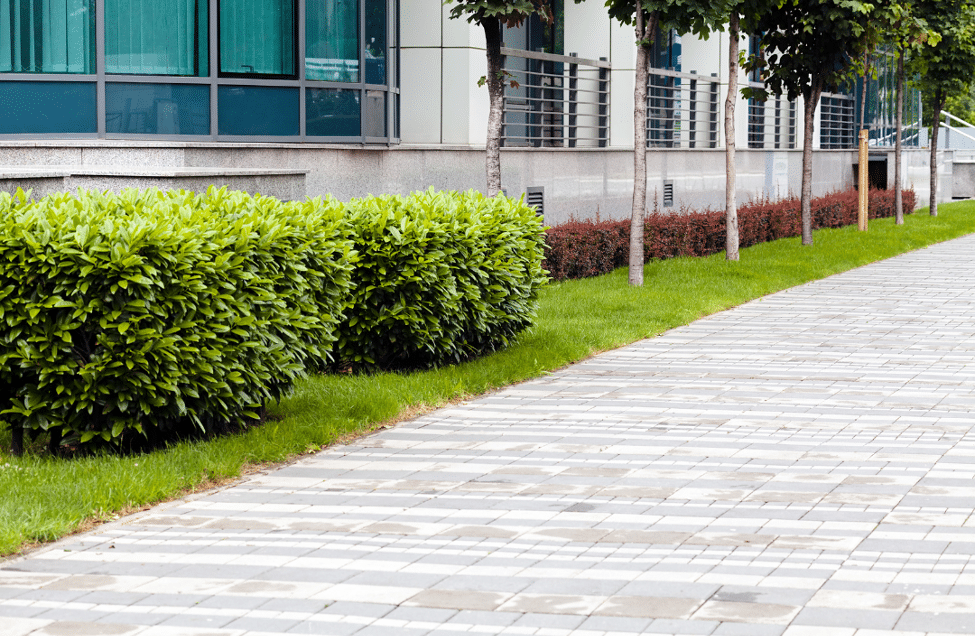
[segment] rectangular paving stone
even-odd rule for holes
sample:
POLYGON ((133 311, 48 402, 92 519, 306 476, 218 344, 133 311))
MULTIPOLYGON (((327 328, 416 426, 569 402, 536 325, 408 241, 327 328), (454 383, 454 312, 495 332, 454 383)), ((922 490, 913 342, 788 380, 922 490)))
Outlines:
POLYGON ((595 610, 593 614, 620 617, 635 617, 671 619, 688 619, 697 608, 701 605, 702 601, 697 599, 665 597, 631 596, 619 596, 611 596, 595 610))
POLYGON ((730 635, 751 636, 782 635, 786 629, 786 626, 771 625, 765 624, 753 624, 733 622, 725 622, 720 624, 711 635, 730 635))
POLYGON ((796 617, 795 622, 804 625, 829 626, 861 629, 892 630, 903 613, 899 611, 843 608, 821 608, 809 606, 802 609, 796 617))
POLYGON ((438 590, 428 590, 420 592, 405 601, 404 604, 408 606, 419 606, 455 610, 493 610, 497 608, 512 595, 510 594, 486 591, 454 590, 442 589, 438 590))
POLYGON ((895 630, 906 631, 912 633, 930 632, 935 633, 947 633, 969 635, 973 635, 975 631, 975 617, 973 613, 941 613, 937 614, 931 613, 922 613, 909 611, 902 614, 895 626, 895 630))
POLYGON ((798 613, 801 609, 796 606, 776 604, 724 601, 708 601, 695 612, 692 619, 726 622, 733 622, 787 625, 798 613))

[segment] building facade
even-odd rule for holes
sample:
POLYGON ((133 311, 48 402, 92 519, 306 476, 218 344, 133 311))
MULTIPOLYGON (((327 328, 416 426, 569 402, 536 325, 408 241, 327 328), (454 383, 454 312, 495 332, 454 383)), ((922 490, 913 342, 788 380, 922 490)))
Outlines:
MULTIPOLYGON (((69 187, 171 186, 197 188, 214 182, 289 198, 330 193, 341 198, 428 188, 483 189, 488 91, 477 82, 486 73, 484 34, 479 26, 452 19, 440 0, 0 0, 0 189, 26 183, 41 192, 69 187)), ((572 3, 553 0, 554 24, 532 19, 503 33, 507 71, 514 82, 506 91, 503 140, 503 184, 509 195, 525 194, 544 210, 547 221, 629 214, 632 185, 634 31, 609 19, 602 2, 572 3)), ((722 107, 726 92, 726 33, 718 33, 706 40, 664 32, 656 36, 647 107, 648 188, 661 209, 722 205, 725 179, 722 107)), ((759 102, 740 98, 736 118, 739 198, 780 197, 800 190, 802 111, 800 103, 778 98, 759 102)), ((816 116, 814 186, 818 194, 853 184, 854 136, 861 113, 860 90, 824 96, 816 116)), ((877 180, 891 180, 892 123, 890 72, 877 73, 864 110, 872 131, 877 180)), ((920 144, 910 106, 904 135, 906 183, 927 195, 927 154, 911 147, 920 144)), ((740 85, 759 80, 742 75, 740 85)))

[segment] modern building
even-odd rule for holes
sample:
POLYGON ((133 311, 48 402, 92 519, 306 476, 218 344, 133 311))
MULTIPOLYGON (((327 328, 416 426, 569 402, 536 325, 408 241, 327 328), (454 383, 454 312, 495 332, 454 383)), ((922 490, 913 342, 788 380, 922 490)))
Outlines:
MULTIPOLYGON (((292 198, 330 193, 341 198, 428 188, 483 188, 488 95, 478 81, 487 72, 482 28, 450 17, 440 0, 0 0, 0 190, 32 185, 38 193, 67 188, 149 185, 201 188, 212 182, 292 198)), ((628 215, 632 185, 634 30, 610 20, 602 2, 572 3, 552 0, 556 20, 550 25, 534 18, 504 32, 506 67, 515 83, 506 91, 502 183, 509 194, 527 194, 553 224, 569 218, 628 215)), ((726 97, 727 35, 719 32, 705 41, 664 31, 656 39, 647 107, 648 187, 656 206, 678 210, 685 206, 722 206, 725 174, 721 101, 726 97)), ((739 198, 780 197, 800 189, 802 106, 779 98, 761 102, 739 99, 736 126, 739 198)), ((825 95, 816 116, 814 182, 816 194, 853 184, 854 136, 861 113, 860 91, 825 95)), ((874 181, 891 185, 893 126, 891 74, 883 55, 864 110, 872 129, 874 181)), ((922 198, 928 196, 928 161, 917 126, 918 96, 909 95, 904 176, 922 198)), ((952 153, 943 152, 941 175, 949 175, 952 153)), ((949 200, 949 178, 939 195, 949 200)))

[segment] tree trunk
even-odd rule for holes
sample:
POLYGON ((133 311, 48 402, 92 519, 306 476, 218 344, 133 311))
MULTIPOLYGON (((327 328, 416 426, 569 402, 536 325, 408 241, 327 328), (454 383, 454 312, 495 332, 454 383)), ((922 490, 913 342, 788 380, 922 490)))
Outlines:
POLYGON ((896 89, 896 126, 894 180, 895 195, 894 193, 895 224, 900 225, 904 224, 902 204, 902 177, 901 173, 903 106, 904 76, 904 54, 900 49, 897 60, 896 89))
POLYGON ((629 284, 635 286, 643 286, 644 250, 644 217, 647 211, 646 201, 647 191, 647 167, 646 163, 647 143, 647 95, 648 67, 650 55, 650 37, 654 36, 658 13, 653 12, 645 17, 640 0, 636 0, 636 28, 637 44, 635 77, 633 126, 634 130, 634 180, 629 248, 629 284))
POLYGON ((739 261, 739 242, 736 200, 735 134, 734 125, 734 118, 739 64, 738 66, 739 14, 735 10, 730 14, 729 27, 729 49, 728 90, 725 103, 726 178, 726 259, 732 261, 739 261))
POLYGON ((24 429, 19 425, 15 425, 11 430, 11 455, 18 457, 23 456, 23 441, 24 429))
POLYGON ((804 132, 802 170, 801 203, 802 245, 813 245, 813 240, 811 221, 812 179, 813 140, 814 122, 814 115, 822 92, 821 81, 818 77, 804 95, 804 132))
POLYGON ((487 71, 486 82, 489 93, 489 109, 486 144, 486 176, 488 197, 494 197, 502 190, 500 152, 503 113, 504 81, 503 75, 504 57, 501 53, 501 26, 498 18, 486 17, 480 22, 485 32, 486 40, 487 71))
POLYGON ((937 203, 937 147, 940 115, 943 108, 944 94, 942 90, 935 90, 934 95, 930 142, 930 216, 938 216, 937 203))

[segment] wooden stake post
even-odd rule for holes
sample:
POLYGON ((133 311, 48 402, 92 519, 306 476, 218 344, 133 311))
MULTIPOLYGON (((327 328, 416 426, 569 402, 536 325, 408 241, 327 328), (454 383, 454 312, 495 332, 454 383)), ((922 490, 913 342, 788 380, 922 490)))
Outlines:
POLYGON ((859 153, 858 176, 858 231, 867 231, 868 209, 868 129, 859 130, 859 153))

